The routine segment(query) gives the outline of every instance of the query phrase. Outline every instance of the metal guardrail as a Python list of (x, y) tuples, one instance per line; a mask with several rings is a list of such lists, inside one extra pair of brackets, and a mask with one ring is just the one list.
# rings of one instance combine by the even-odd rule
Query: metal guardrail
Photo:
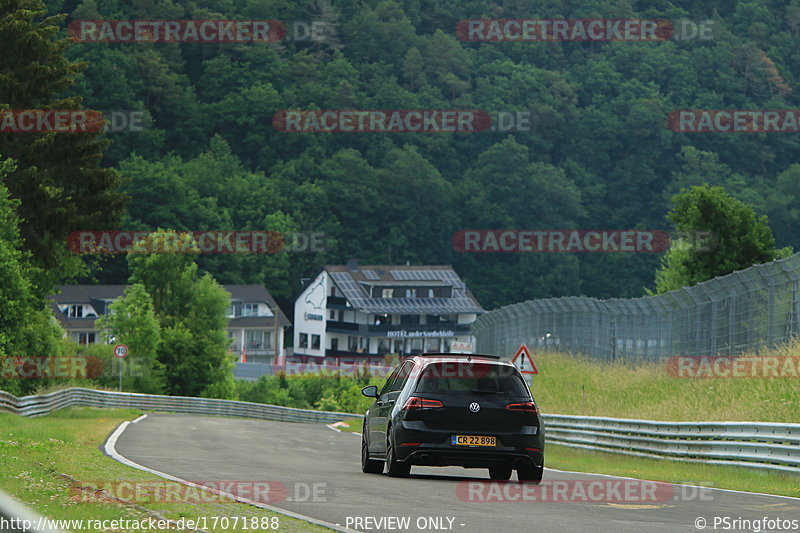
[(558, 415), (544, 415), (547, 442), (567, 446), (637, 456), (664, 458), (683, 461), (751, 467), (789, 472), (800, 475), (800, 424), (781, 424), (754, 422), (673, 422)]
[(35, 513), (0, 490), (0, 532), (7, 533), (60, 533), (59, 531), (49, 527), (48, 521), (41, 516)]
[[(673, 422), (561, 415), (543, 415), (548, 443), (628, 455), (654, 457), (684, 461), (752, 467), (800, 474), (800, 424), (786, 424), (751, 422)], [(40, 416), (68, 406), (87, 406), (113, 408), (133, 408), (150, 411), (241, 417), (290, 422), (329, 423), (348, 418), (364, 418), (356, 414), (298, 409), (271, 405), (227, 400), (125, 393), (78, 388), (70, 388), (48, 394), (18, 398), (0, 390), (0, 411), (8, 411), (25, 416)]]
[(132, 408), (144, 410), (192, 414), (242, 417), (278, 421), (313, 423), (330, 423), (354, 416), (347, 413), (307, 410), (257, 403), (227, 400), (176, 396), (169, 396), (95, 390), (82, 388), (69, 388), (47, 394), (36, 396), (27, 396), (19, 398), (0, 390), (0, 411), (6, 411), (29, 417), (45, 415), (56, 410), (72, 406), (86, 406), (106, 408)]

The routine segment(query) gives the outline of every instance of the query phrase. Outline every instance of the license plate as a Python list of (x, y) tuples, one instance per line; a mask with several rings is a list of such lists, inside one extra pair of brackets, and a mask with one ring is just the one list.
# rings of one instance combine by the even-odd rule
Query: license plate
[(451, 438), (451, 444), (455, 446), (461, 446), (496, 447), (496, 436), (485, 436), (463, 435), (453, 435)]

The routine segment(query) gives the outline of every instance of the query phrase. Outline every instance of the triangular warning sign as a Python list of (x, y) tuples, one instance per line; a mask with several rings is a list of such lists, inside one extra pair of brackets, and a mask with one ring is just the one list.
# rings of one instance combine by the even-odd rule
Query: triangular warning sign
[(523, 374), (539, 374), (538, 370), (526, 345), (523, 343), (516, 352), (511, 361)]

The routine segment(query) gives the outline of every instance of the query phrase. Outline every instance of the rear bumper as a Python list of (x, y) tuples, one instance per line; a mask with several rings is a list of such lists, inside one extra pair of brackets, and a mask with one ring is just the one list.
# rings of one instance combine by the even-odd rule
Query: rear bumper
[[(515, 467), (532, 463), (536, 466), (543, 466), (544, 440), (541, 426), (524, 426), (521, 431), (505, 432), (433, 430), (418, 422), (404, 422), (396, 426), (394, 437), (397, 460), (415, 465), (442, 466), (459, 466), (479, 468), (502, 464), (510, 464)], [(489, 448), (456, 446), (451, 444), (451, 437), (456, 434), (492, 435), (497, 437), (497, 446)]]

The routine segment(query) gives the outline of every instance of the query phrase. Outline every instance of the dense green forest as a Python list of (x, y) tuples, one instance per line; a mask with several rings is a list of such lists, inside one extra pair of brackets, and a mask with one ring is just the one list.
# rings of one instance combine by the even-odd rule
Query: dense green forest
[[(490, 1), (484, 0), (215, 0), (54, 0), (46, 3), (50, 14), (64, 13), (63, 38), (69, 21), (92, 19), (269, 19), (285, 21), (323, 21), (334, 30), (324, 40), (268, 43), (75, 43), (66, 48), (67, 59), (87, 64), (65, 96), (81, 96), (86, 109), (145, 111), (153, 127), (149, 130), (110, 134), (102, 166), (118, 168), (129, 200), (119, 228), (138, 229), (324, 231), (328, 249), (318, 254), (204, 255), (197, 261), (222, 283), (263, 283), (285, 304), (300, 289), (299, 280), (324, 264), (357, 259), (361, 263), (453, 264), (486, 309), (526, 299), (566, 295), (633, 298), (652, 286), (661, 254), (467, 254), (452, 250), (451, 234), (466, 229), (672, 229), (666, 217), (671, 197), (683, 187), (704, 183), (718, 185), (768, 218), (779, 247), (800, 245), (800, 170), (797, 133), (676, 133), (667, 127), (668, 114), (679, 109), (789, 109), (798, 104), (794, 88), (800, 72), (800, 0), (721, 1), (635, 0)], [(531, 112), (531, 131), (464, 133), (285, 133), (271, 123), (277, 111), (311, 109), (469, 109)], [(654, 42), (465, 42), (456, 35), (458, 21), (477, 18), (658, 18), (712, 22), (713, 38)], [(129, 278), (124, 256), (106, 257), (90, 261), (92, 273), (79, 280), (122, 284)]]

